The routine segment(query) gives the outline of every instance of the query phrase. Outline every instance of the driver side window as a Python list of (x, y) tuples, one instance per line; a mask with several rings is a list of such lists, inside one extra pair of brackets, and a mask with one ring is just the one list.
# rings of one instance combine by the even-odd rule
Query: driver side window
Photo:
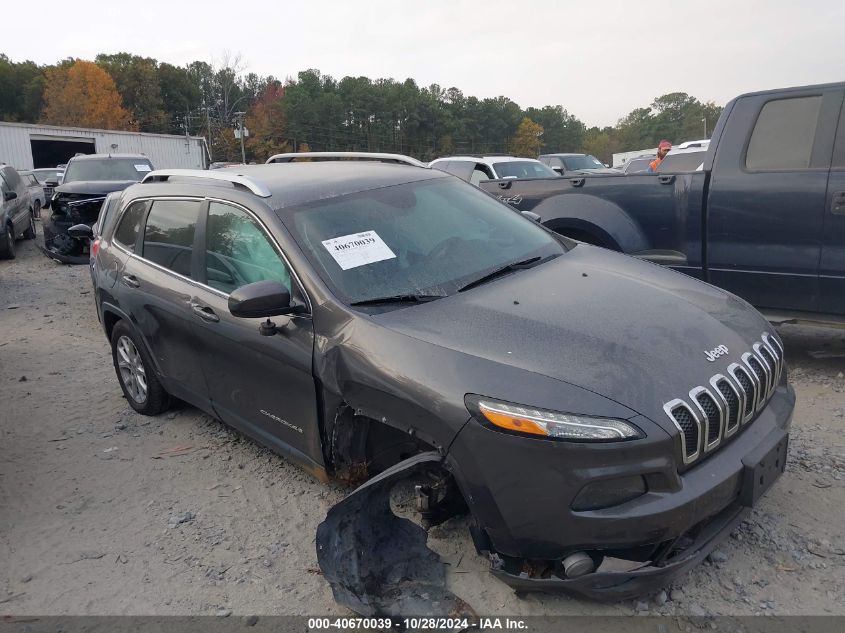
[(229, 294), (238, 288), (253, 282), (267, 280), (278, 281), (291, 292), (290, 274), (286, 265), (259, 224), (247, 213), (240, 209), (223, 203), (211, 202), (209, 206), (206, 234), (206, 281), (207, 285), (220, 291)]

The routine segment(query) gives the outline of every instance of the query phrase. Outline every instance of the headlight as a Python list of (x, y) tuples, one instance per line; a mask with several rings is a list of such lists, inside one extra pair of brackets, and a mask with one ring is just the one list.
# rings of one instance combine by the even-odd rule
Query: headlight
[(644, 437), (643, 433), (632, 425), (622, 420), (575, 415), (506, 403), (485, 398), (474, 399), (475, 407), (483, 419), (499, 429), (523, 434), (567, 440), (600, 442), (630, 440)]

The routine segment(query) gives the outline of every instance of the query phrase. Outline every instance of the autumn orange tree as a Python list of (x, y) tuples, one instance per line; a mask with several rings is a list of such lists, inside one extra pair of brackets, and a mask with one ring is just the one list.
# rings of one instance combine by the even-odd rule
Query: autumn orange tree
[(511, 152), (517, 156), (537, 158), (542, 142), (541, 137), (544, 130), (542, 126), (527, 117), (524, 117), (518, 127), (511, 142)]
[(271, 155), (291, 151), (291, 145), (287, 138), (287, 134), (284, 107), (285, 87), (280, 84), (271, 84), (260, 95), (247, 117), (245, 123), (250, 135), (246, 141), (247, 150), (251, 153), (252, 157), (262, 162)]
[(46, 124), (120, 130), (136, 130), (137, 127), (130, 114), (123, 106), (121, 98), (113, 80), (107, 72), (92, 62), (80, 60), (67, 68), (58, 67), (47, 71), (47, 83), (44, 95), (44, 108), (41, 122)]

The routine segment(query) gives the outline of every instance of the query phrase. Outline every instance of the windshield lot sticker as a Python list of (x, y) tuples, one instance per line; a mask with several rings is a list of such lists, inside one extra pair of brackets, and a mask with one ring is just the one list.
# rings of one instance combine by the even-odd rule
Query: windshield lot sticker
[(151, 171), (151, 167), (149, 165), (145, 164), (135, 164), (134, 166), (137, 172), (149, 172)]
[(343, 236), (321, 242), (342, 269), (346, 270), (397, 257), (375, 231), (371, 230), (365, 232)]

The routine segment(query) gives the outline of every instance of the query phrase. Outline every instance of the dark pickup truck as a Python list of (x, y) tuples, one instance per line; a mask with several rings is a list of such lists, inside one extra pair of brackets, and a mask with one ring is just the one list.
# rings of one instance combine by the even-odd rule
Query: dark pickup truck
[(687, 173), (615, 175), (485, 181), (479, 186), (520, 210), (536, 213), (544, 225), (568, 236), (664, 264), (735, 293), (766, 312), (774, 320), (800, 319), (834, 321), (845, 320), (845, 113), (843, 109), (845, 82), (743, 94), (727, 104), (715, 130), (701, 170)]

